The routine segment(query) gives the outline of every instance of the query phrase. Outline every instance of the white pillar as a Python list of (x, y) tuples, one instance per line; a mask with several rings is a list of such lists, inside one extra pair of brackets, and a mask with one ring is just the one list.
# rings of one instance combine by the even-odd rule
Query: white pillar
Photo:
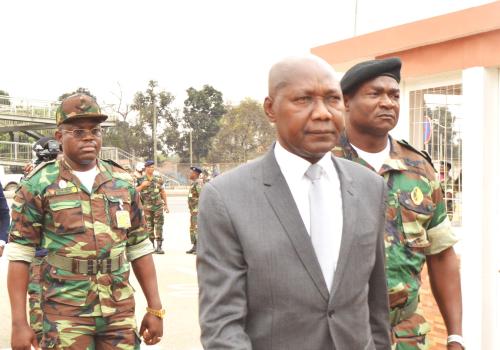
[(499, 88), (498, 69), (492, 68), (475, 67), (464, 70), (462, 75), (464, 123), (463, 131), (463, 222), (462, 281), (464, 307), (463, 324), (467, 349), (473, 350), (492, 349), (500, 349), (498, 312), (500, 311), (499, 295), (500, 242), (498, 229), (498, 219), (500, 215), (499, 197), (500, 165)]

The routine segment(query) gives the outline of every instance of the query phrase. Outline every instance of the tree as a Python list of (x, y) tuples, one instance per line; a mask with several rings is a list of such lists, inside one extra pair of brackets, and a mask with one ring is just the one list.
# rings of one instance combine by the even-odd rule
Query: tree
[(178, 146), (179, 138), (179, 118), (178, 113), (171, 105), (175, 98), (172, 94), (164, 90), (157, 92), (155, 90), (158, 85), (156, 81), (150, 80), (146, 91), (135, 93), (134, 100), (131, 109), (139, 112), (139, 125), (148, 132), (146, 141), (149, 145), (147, 153), (140, 155), (153, 159), (153, 143), (152, 139), (153, 119), (154, 108), (156, 105), (157, 125), (157, 134), (161, 142), (163, 143), (162, 150), (165, 155), (176, 150)]
[(256, 157), (264, 153), (272, 143), (275, 138), (275, 130), (266, 117), (261, 103), (249, 98), (245, 98), (239, 105), (227, 107), (227, 112), (220, 121), (220, 130), (213, 139), (210, 152), (208, 157), (208, 161), (213, 162), (236, 162), (240, 163)]
[(188, 98), (184, 101), (183, 118), (183, 127), (188, 130), (182, 137), (179, 143), (177, 151), (183, 162), (189, 161), (190, 157), (190, 131), (192, 139), (192, 149), (193, 159), (196, 163), (200, 163), (208, 154), (210, 148), (211, 140), (217, 133), (219, 129), (219, 120), (225, 112), (223, 101), (222, 93), (209, 85), (204, 85), (201, 90), (197, 90), (191, 87), (187, 90)]
[(10, 99), (6, 98), (1, 98), (3, 96), (9, 97), (10, 96), (8, 92), (3, 90), (0, 90), (0, 101), (0, 105), (9, 105), (11, 104)]
[(85, 94), (89, 96), (90, 96), (96, 100), (96, 97), (86, 88), (80, 87), (74, 91), (69, 93), (65, 93), (60, 96), (59, 96), (58, 100), (61, 101), (70, 96), (74, 94), (81, 93)]

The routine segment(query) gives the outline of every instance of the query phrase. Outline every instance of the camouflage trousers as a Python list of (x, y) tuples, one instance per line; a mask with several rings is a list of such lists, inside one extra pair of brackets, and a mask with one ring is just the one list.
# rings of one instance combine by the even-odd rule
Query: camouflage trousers
[(190, 221), (190, 235), (191, 243), (194, 244), (197, 242), (198, 227), (197, 222), (197, 217), (198, 213), (196, 212), (191, 212)]
[(40, 343), (42, 337), (43, 319), (43, 315), (40, 302), (41, 300), (41, 289), (40, 278), (42, 266), (41, 266), (45, 258), (36, 257), (30, 265), (30, 278), (28, 287), (29, 305), (29, 318), (30, 326), (35, 333), (38, 341)]
[(144, 209), (144, 213), (146, 222), (146, 230), (149, 236), (149, 240), (154, 240), (163, 241), (163, 233), (164, 217), (163, 206), (152, 206), (151, 209), (147, 208)]
[(126, 312), (113, 315), (109, 317), (74, 317), (51, 314), (44, 314), (44, 333), (41, 345), (42, 349), (69, 350), (110, 350), (114, 349), (129, 350), (139, 350), (141, 341), (137, 332), (134, 311), (131, 310)]
[(392, 342), (393, 344), (391, 350), (428, 350), (430, 346), (426, 336), (430, 329), (429, 325), (421, 315), (414, 313), (413, 315), (397, 324), (392, 329)]

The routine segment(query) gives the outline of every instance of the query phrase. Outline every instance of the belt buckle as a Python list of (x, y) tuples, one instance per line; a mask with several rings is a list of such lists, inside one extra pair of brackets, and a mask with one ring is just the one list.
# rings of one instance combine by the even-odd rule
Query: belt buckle
[(94, 275), (101, 271), (102, 274), (102, 266), (103, 268), (102, 260), (96, 259), (91, 259), (87, 261), (87, 274), (90, 275)]
[(88, 260), (87, 261), (87, 274), (89, 275), (93, 275), (97, 273), (95, 271), (94, 273), (94, 268), (95, 264), (94, 263), (95, 261), (91, 259), (90, 259)]

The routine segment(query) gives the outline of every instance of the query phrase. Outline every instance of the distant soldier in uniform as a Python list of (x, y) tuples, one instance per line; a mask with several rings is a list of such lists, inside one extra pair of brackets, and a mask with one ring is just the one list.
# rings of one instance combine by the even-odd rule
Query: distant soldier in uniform
[(451, 167), (451, 163), (446, 161), (440, 161), (439, 177), (445, 197), (447, 213), (451, 221), (452, 220), (453, 214), (454, 185), (454, 181), (450, 173)]
[(191, 242), (193, 246), (190, 250), (186, 251), (187, 254), (196, 254), (197, 241), (198, 227), (197, 223), (198, 209), (199, 198), (201, 191), (203, 180), (199, 177), (203, 172), (203, 170), (197, 166), (193, 166), (189, 168), (191, 170), (189, 178), (192, 182), (189, 192), (188, 197), (188, 205), (190, 212), (190, 236)]
[(163, 212), (169, 212), (166, 192), (164, 186), (164, 181), (162, 177), (154, 174), (155, 168), (154, 163), (151, 159), (145, 162), (144, 176), (137, 178), (136, 189), (140, 192), (145, 215), (147, 232), (152, 243), (154, 244), (155, 238), (157, 243), (155, 253), (160, 254), (165, 254), (162, 249), (164, 216)]
[[(11, 344), (13, 349), (30, 349), (31, 345), (38, 346), (34, 332), (30, 329), (26, 317), (26, 298), (29, 264), (33, 261), (37, 245), (47, 249), (48, 253), (41, 275), (43, 323), (43, 338), (41, 344), (42, 349), (140, 349), (139, 333), (148, 345), (158, 343), (163, 333), (163, 319), (164, 314), (158, 292), (155, 268), (151, 255), (153, 248), (143, 228), (144, 222), (139, 194), (130, 183), (130, 175), (111, 161), (97, 159), (102, 142), (100, 125), (106, 118), (93, 98), (84, 94), (76, 94), (64, 99), (56, 113), (56, 139), (63, 145), (63, 158), (49, 162), (30, 173), (18, 189), (12, 205), (12, 222), (9, 239), (9, 255), (8, 288), (12, 311), (12, 331)], [(128, 280), (130, 267), (130, 261), (147, 301), (147, 312), (137, 333), (134, 311), (133, 289)]]
[(386, 181), (388, 187), (386, 221), (386, 268), (390, 305), (390, 315), (393, 337), (393, 350), (425, 350), (429, 345), (426, 336), (430, 328), (426, 321), (417, 310), (421, 283), (420, 274), (424, 265), (427, 261), (432, 290), (448, 330), (448, 350), (462, 348), (462, 322), (461, 318), (462, 308), (459, 268), (453, 246), (457, 241), (448, 218), (441, 188), (431, 161), (426, 154), (418, 152), (405, 142), (393, 139), (388, 133), (396, 126), (399, 115), (399, 88), (401, 61), (397, 57), (384, 60), (374, 60), (360, 63), (347, 71), (341, 81), (346, 110), (345, 131), (334, 151), (335, 155), (361, 164), (379, 173)]

